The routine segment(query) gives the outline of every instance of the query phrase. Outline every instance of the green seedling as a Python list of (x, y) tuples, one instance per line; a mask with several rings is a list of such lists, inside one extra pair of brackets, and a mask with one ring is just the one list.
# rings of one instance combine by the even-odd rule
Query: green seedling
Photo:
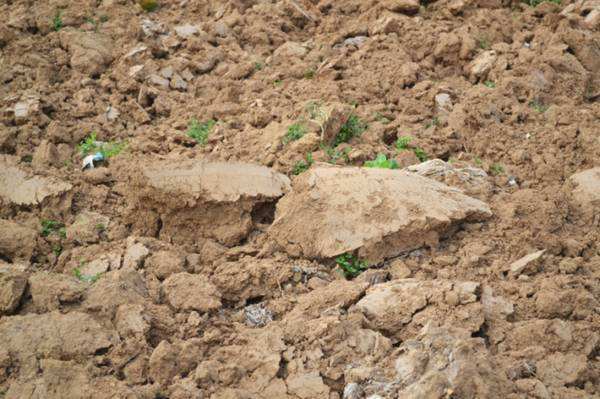
[(283, 80), (277, 79), (276, 80), (275, 79), (273, 83), (275, 86), (279, 86), (282, 85), (283, 82), (281, 81)]
[(61, 10), (57, 10), (55, 15), (52, 21), (53, 30), (57, 32), (63, 27), (62, 15), (62, 11)]
[(421, 162), (423, 162), (427, 161), (428, 157), (425, 151), (420, 147), (415, 147), (413, 150), (413, 151), (415, 155), (419, 160)]
[(335, 260), (337, 264), (342, 270), (346, 278), (353, 278), (357, 276), (369, 268), (368, 263), (349, 253), (347, 253), (337, 257)]
[(530, 6), (533, 7), (537, 7), (537, 6), (545, 1), (556, 4), (561, 4), (561, 1), (559, 0), (525, 0), (524, 2)]
[(314, 69), (310, 68), (311, 69), (307, 69), (304, 73), (304, 78), (307, 79), (313, 79), (316, 73)]
[(485, 38), (481, 38), (479, 39), (478, 40), (478, 47), (482, 49), (486, 50), (490, 48), (490, 44), (488, 40)]
[(314, 162), (311, 152), (306, 155), (306, 160), (301, 160), (297, 162), (294, 166), (292, 173), (295, 175), (298, 175), (304, 172), (309, 169)]
[(62, 227), (58, 229), (58, 233), (60, 238), (66, 239), (66, 228), (64, 227)]
[(139, 4), (143, 10), (147, 12), (151, 12), (157, 9), (158, 8), (158, 4), (157, 0), (138, 0)]
[(286, 134), (282, 140), (282, 143), (285, 145), (292, 141), (295, 141), (301, 138), (306, 134), (307, 130), (305, 126), (301, 123), (295, 123), (288, 127)]
[(105, 159), (118, 155), (126, 147), (127, 143), (125, 142), (118, 142), (114, 141), (106, 142), (101, 142), (97, 141), (97, 136), (96, 132), (92, 132), (91, 134), (80, 143), (78, 147), (82, 157), (92, 153), (100, 152)]
[(216, 121), (210, 120), (200, 123), (197, 119), (192, 119), (189, 124), (186, 134), (197, 142), (202, 145), (206, 144), (210, 133), (215, 125), (216, 125)]
[(395, 145), (398, 150), (408, 150), (410, 142), (414, 139), (410, 136), (401, 136), (396, 140)]
[(262, 70), (264, 66), (261, 62), (255, 62), (254, 67), (255, 70), (258, 71)]
[(438, 117), (433, 117), (429, 123), (428, 121), (425, 125), (425, 128), (428, 129), (433, 126), (439, 126), (439, 121)]
[(106, 230), (106, 226), (103, 224), (100, 223), (95, 226), (97, 231), (100, 232), (104, 232)]
[(483, 161), (478, 157), (474, 157), (474, 162), (477, 166), (481, 166), (483, 163)]
[(496, 84), (492, 81), (488, 81), (490, 80), (486, 81), (485, 80), (484, 85), (488, 88), (495, 88), (496, 86)]
[(57, 257), (61, 254), (63, 249), (62, 248), (60, 245), (54, 245), (52, 248), (52, 250), (55, 256)]
[(27, 163), (31, 163), (33, 158), (32, 155), (24, 155), (21, 159), (22, 162)]
[(336, 164), (339, 159), (342, 157), (347, 164), (349, 162), (349, 158), (348, 154), (350, 153), (351, 149), (350, 147), (347, 147), (340, 151), (332, 147), (322, 145), (321, 147), (325, 152), (329, 159), (327, 162), (331, 164)]
[(52, 220), (42, 220), (41, 223), (41, 228), (42, 226), (41, 232), (40, 232), (43, 237), (48, 237), (51, 233), (58, 232), (60, 236), (60, 229), (64, 229), (64, 225), (60, 222)]
[(337, 135), (334, 140), (333, 145), (335, 147), (342, 143), (346, 143), (354, 137), (361, 135), (369, 126), (364, 122), (356, 115), (352, 114), (348, 119), (348, 120), (342, 127)]
[(378, 154), (375, 160), (369, 161), (364, 162), (364, 167), (373, 168), (394, 169), (398, 169), (399, 166), (396, 160), (392, 159), (388, 160), (384, 154)]
[[(98, 273), (94, 275), (86, 275), (82, 274), (80, 268), (75, 268), (73, 271), (74, 276), (79, 280), (85, 282), (94, 283), (101, 277), (103, 273)], [(81, 267), (85, 264), (82, 261), (80, 267)]]
[(500, 164), (495, 163), (490, 166), (490, 173), (492, 173), (494, 175), (499, 175), (504, 173), (504, 167)]
[(535, 100), (529, 103), (529, 104), (536, 112), (541, 113), (545, 113), (549, 107), (543, 104), (537, 100)]

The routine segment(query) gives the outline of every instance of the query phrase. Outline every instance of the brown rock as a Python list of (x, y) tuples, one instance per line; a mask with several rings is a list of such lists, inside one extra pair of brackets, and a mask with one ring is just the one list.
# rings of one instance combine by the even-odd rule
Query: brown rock
[(0, 315), (5, 315), (12, 314), (18, 307), (27, 284), (27, 279), (25, 275), (20, 273), (7, 273), (0, 271)]
[(64, 304), (80, 301), (87, 286), (74, 277), (69, 275), (54, 273), (40, 272), (34, 274), (29, 277), (30, 290), (35, 308), (39, 311), (43, 312), (57, 310)]
[(99, 33), (70, 30), (60, 30), (60, 37), (61, 46), (69, 51), (70, 55), (70, 64), (72, 68), (91, 77), (96, 77), (103, 73), (107, 67), (113, 60), (113, 45), (112, 41), (109, 37)]
[(582, 381), (586, 374), (588, 369), (588, 363), (585, 355), (581, 354), (574, 354), (554, 353), (537, 363), (537, 377), (548, 386), (559, 386), (576, 384), (578, 381)]
[(408, 14), (414, 14), (418, 12), (420, 5), (418, 0), (386, 0), (382, 3), (384, 7), (391, 11), (396, 12)]
[(317, 371), (307, 373), (295, 374), (288, 377), (286, 381), (288, 387), (288, 391), (299, 398), (306, 399), (322, 397), (327, 398), (329, 394), (329, 387), (324, 384), (323, 380)]
[(293, 190), (282, 198), (278, 203), (274, 222), (269, 231), (271, 237), (291, 255), (313, 258), (331, 258), (350, 251), (359, 250), (359, 256), (374, 262), (429, 244), (433, 245), (450, 230), (452, 223), (481, 220), (492, 215), (486, 203), (466, 196), (459, 191), (429, 179), (406, 172), (395, 170), (360, 168), (316, 167), (304, 173), (294, 180)]
[(152, 353), (149, 363), (149, 374), (152, 379), (162, 385), (167, 385), (178, 372), (178, 360), (179, 350), (176, 346), (171, 344), (168, 341), (162, 340)]
[(28, 261), (31, 257), (36, 246), (36, 241), (38, 234), (35, 230), (29, 228), (8, 220), (0, 219), (0, 253), (3, 257), (11, 260), (20, 259)]
[(220, 294), (215, 287), (203, 276), (184, 273), (178, 273), (170, 276), (163, 284), (163, 290), (166, 298), (173, 308), (182, 311), (196, 310), (202, 312), (207, 312), (221, 308)]
[(571, 203), (578, 213), (579, 213), (590, 219), (595, 215), (600, 214), (600, 167), (590, 169), (574, 174), (569, 178), (569, 182), (572, 187), (571, 194)]
[[(135, 200), (137, 204), (137, 212), (133, 215), (135, 223), (142, 224), (141, 228), (146, 230), (152, 214), (162, 222), (161, 237), (176, 243), (189, 243), (194, 244), (204, 238), (213, 238), (226, 245), (234, 245), (247, 236), (253, 227), (251, 213), (255, 206), (273, 201), (283, 195), (289, 188), (289, 178), (264, 166), (231, 162), (161, 161), (149, 165), (133, 178)], [(159, 216), (154, 212), (160, 210)]]
[(68, 240), (79, 243), (95, 243), (99, 241), (102, 233), (107, 229), (109, 222), (109, 218), (96, 212), (84, 211), (77, 215), (74, 223), (66, 228), (66, 236)]
[(158, 251), (146, 259), (145, 264), (145, 269), (150, 271), (156, 275), (156, 277), (162, 280), (176, 273), (185, 272), (185, 258), (180, 254), (170, 251)]
[(485, 79), (495, 63), (497, 58), (496, 52), (493, 50), (488, 50), (490, 51), (485, 51), (478, 55), (468, 66), (468, 74), (472, 82), (480, 81)]

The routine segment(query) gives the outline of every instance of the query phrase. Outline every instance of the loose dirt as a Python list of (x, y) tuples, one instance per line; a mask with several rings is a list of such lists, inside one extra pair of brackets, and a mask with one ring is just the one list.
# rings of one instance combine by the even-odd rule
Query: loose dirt
[[(545, 1), (538, 5), (496, 0), (371, 0), (159, 0), (157, 10), (146, 13), (134, 0), (8, 0), (0, 3), (0, 245), (0, 397), (7, 398), (337, 399), (384, 398), (600, 398), (600, 3), (596, 0)], [(83, 171), (80, 144), (95, 131), (97, 143), (85, 142), (106, 159)], [(380, 153), (399, 170), (362, 168)], [(335, 263), (339, 263), (357, 267), (352, 274)]]

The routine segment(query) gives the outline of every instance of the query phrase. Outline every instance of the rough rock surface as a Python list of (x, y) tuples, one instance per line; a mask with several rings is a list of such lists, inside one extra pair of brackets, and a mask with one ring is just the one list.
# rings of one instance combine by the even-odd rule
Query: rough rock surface
[(177, 273), (169, 277), (163, 284), (163, 289), (167, 300), (175, 309), (182, 310), (196, 310), (202, 312), (206, 312), (217, 309), (221, 307), (220, 296), (219, 292), (214, 285), (207, 281), (201, 276), (184, 273)]
[(8, 220), (0, 219), (0, 255), (6, 259), (12, 260), (16, 259), (20, 259), (28, 261), (31, 257), (34, 251), (38, 233), (34, 230), (30, 228)]
[(314, 258), (331, 258), (349, 251), (359, 250), (360, 255), (373, 263), (428, 244), (433, 245), (459, 222), (483, 220), (491, 216), (491, 211), (485, 203), (467, 196), (457, 190), (426, 178), (402, 171), (379, 169), (321, 167), (311, 169), (294, 182), (293, 189), (278, 202), (275, 220), (270, 230), (271, 235), (290, 255)]
[(29, 287), (31, 293), (34, 306), (39, 312), (58, 310), (61, 306), (77, 302), (82, 299), (83, 294), (87, 286), (74, 277), (62, 274), (42, 272), (38, 272), (29, 277)]
[(15, 166), (13, 161), (9, 158), (5, 156), (0, 156), (0, 199), (4, 200), (7, 204), (24, 205), (36, 205), (42, 203), (46, 198), (58, 196), (68, 191), (72, 188), (72, 184), (53, 178), (47, 178), (36, 176), (28, 177), (27, 173)]
[(289, 189), (289, 178), (263, 166), (239, 163), (184, 161), (160, 161), (144, 168), (136, 183), (139, 188), (135, 193), (138, 206), (136, 219), (153, 209), (163, 209), (158, 215), (154, 215), (154, 220), (162, 222), (161, 237), (168, 237), (175, 242), (192, 243), (203, 237), (213, 238), (227, 245), (239, 243), (251, 230), (253, 225), (252, 212), (258, 205), (271, 202), (280, 197)]
[(571, 195), (571, 202), (575, 207), (577, 212), (583, 214), (591, 219), (594, 215), (600, 215), (600, 167), (583, 171), (575, 174), (570, 177), (569, 180), (573, 188)]
[(27, 284), (27, 279), (25, 275), (18, 273), (8, 273), (0, 270), (0, 315), (12, 314), (19, 305)]
[(60, 38), (61, 45), (70, 52), (70, 65), (76, 70), (92, 77), (97, 77), (103, 72), (112, 61), (113, 57), (112, 53), (113, 49), (112, 40), (105, 35), (93, 32), (81, 32), (69, 30), (61, 32)]

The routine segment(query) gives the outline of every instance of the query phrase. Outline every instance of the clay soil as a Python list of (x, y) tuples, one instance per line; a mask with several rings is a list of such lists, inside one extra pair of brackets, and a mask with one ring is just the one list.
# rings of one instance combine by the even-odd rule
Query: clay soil
[[(598, 203), (575, 201), (571, 175), (600, 166), (600, 4), (596, 0), (544, 2), (536, 6), (503, 0), (440, 0), (431, 2), (368, 0), (160, 0), (158, 9), (148, 13), (132, 0), (1, 0), (0, 5), (0, 343), (0, 397), (11, 398), (539, 398), (600, 398), (600, 223)], [(401, 168), (419, 164), (416, 148), (454, 170), (482, 170), (472, 182), (451, 174), (430, 176), (489, 205), (492, 216), (454, 226), (448, 233), (398, 255), (401, 238), (369, 249), (377, 261), (356, 278), (346, 278), (332, 256), (311, 256), (288, 249), (282, 241), (309, 236), (302, 228), (318, 229), (321, 220), (297, 220), (289, 232), (276, 220), (280, 237), (270, 234), (279, 197), (311, 172), (293, 173), (308, 154), (318, 163), (357, 167), (381, 154), (397, 160)], [(255, 164), (271, 168), (279, 184), (228, 181), (225, 186), (247, 185), (246, 193), (263, 184), (268, 194), (241, 198), (234, 192), (185, 196), (177, 180), (161, 183), (171, 191), (155, 195), (140, 171), (148, 166), (157, 172), (182, 163), (211, 162)], [(334, 148), (322, 144), (319, 128), (309, 124), (303, 138), (288, 143), (284, 137), (290, 125), (306, 119), (313, 105), (347, 107), (368, 126), (363, 133)], [(94, 131), (99, 141), (127, 143), (123, 151), (92, 170), (82, 170), (79, 144)], [(186, 134), (191, 120), (216, 122), (203, 145)], [(394, 142), (401, 136), (414, 137), (405, 150), (397, 149)], [(361, 204), (348, 203), (346, 209), (361, 209)], [(521, 265), (513, 263), (532, 253)]]

